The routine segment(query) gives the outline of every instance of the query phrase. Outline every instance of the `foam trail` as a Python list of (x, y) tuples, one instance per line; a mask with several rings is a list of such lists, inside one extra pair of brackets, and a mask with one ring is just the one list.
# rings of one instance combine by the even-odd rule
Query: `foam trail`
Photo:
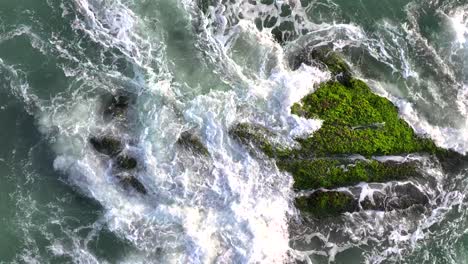
[(467, 40), (468, 34), (468, 17), (466, 11), (462, 9), (460, 9), (453, 12), (453, 13), (449, 18), (455, 31), (456, 37), (456, 43), (459, 44), (460, 48), (464, 47), (465, 44)]

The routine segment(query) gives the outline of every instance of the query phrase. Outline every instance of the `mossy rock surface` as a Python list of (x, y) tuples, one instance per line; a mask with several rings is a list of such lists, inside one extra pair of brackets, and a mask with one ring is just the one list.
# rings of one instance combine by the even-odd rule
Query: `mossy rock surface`
[(358, 210), (358, 203), (356, 199), (350, 194), (344, 192), (334, 191), (326, 191), (318, 190), (310, 195), (306, 196), (297, 197), (295, 201), (296, 207), (303, 212), (306, 212), (311, 214), (318, 218), (323, 218), (337, 216), (343, 213), (350, 212), (354, 212)]
[(313, 152), (315, 156), (324, 156), (340, 154), (359, 154), (369, 157), (375, 155), (394, 155), (410, 153), (435, 153), (439, 150), (430, 139), (419, 137), (408, 124), (399, 117), (397, 108), (387, 99), (374, 94), (362, 80), (352, 79), (349, 86), (333, 81), (324, 83), (313, 93), (303, 98), (301, 102), (296, 104), (292, 108), (292, 113), (307, 118), (318, 118), (324, 120), (323, 126), (309, 138), (299, 140), (302, 146), (301, 152), (309, 153)]
[[(381, 162), (371, 159), (372, 156), (404, 155), (417, 153), (431, 155), (440, 161), (444, 169), (466, 163), (468, 159), (460, 154), (438, 148), (430, 139), (417, 135), (407, 122), (399, 117), (398, 110), (389, 100), (373, 93), (365, 82), (351, 77), (351, 69), (337, 54), (325, 49), (307, 52), (310, 59), (319, 61), (326, 66), (334, 76), (333, 80), (321, 84), (314, 93), (308, 95), (291, 107), (292, 114), (311, 119), (320, 119), (324, 121), (322, 127), (309, 137), (296, 139), (300, 147), (295, 149), (286, 149), (271, 142), (273, 133), (260, 125), (238, 124), (230, 130), (231, 135), (244, 145), (261, 150), (268, 156), (275, 159), (279, 168), (292, 174), (295, 182), (294, 189), (299, 190), (335, 189), (339, 187), (353, 186), (361, 182), (375, 182), (379, 183), (404, 180), (421, 175), (416, 161), (403, 163), (391, 162)], [(351, 194), (338, 191), (330, 191), (318, 190), (309, 195), (297, 197), (295, 203), (298, 209), (317, 218), (336, 216), (340, 214), (359, 210), (358, 202)], [(425, 194), (410, 186), (405, 186), (394, 190), (398, 197), (384, 197), (376, 204), (365, 204), (362, 209), (393, 210), (405, 209), (415, 204), (423, 205), (429, 202)], [(358, 154), (368, 158), (361, 160), (351, 160), (350, 156)]]
[(294, 189), (301, 190), (324, 188), (328, 189), (355, 185), (361, 182), (375, 182), (379, 183), (397, 180), (404, 180), (409, 178), (418, 174), (417, 170), (416, 163), (406, 163), (386, 162), (382, 163), (377, 161), (371, 160), (357, 161), (348, 163), (334, 159), (315, 159), (312, 160), (277, 161), (279, 168), (290, 172), (294, 177)]

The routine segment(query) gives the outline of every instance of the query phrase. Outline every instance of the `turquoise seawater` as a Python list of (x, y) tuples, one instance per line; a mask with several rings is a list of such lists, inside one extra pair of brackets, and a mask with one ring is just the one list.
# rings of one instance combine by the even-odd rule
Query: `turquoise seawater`
[[(431, 137), (439, 146), (465, 153), (468, 149), (468, 2), (464, 0), (180, 0), (0, 0), (0, 263), (401, 263), (468, 263), (468, 173), (465, 167), (455, 174), (444, 174), (429, 160), (424, 168), (426, 180), (414, 179), (431, 199), (425, 211), (355, 213), (329, 222), (319, 222), (299, 216), (293, 207), (292, 176), (278, 170), (272, 161), (253, 155), (229, 136), (229, 128), (238, 122), (256, 122), (281, 134), (288, 145), (296, 135), (312, 132), (317, 123), (290, 116), (289, 107), (314, 89), (314, 85), (329, 78), (328, 71), (311, 66), (292, 71), (287, 64), (293, 55), (306, 46), (328, 45), (343, 54), (357, 75), (368, 82), (375, 92), (388, 98), (399, 107), (401, 116), (419, 133)], [(126, 153), (138, 161), (130, 176), (119, 170), (114, 161), (96, 153), (89, 141), (99, 135), (112, 135), (123, 142)], [(108, 96), (126, 94), (132, 99), (126, 118), (109, 120), (103, 113)], [(185, 131), (196, 134), (209, 151), (209, 158), (198, 156), (177, 144), (178, 137)], [(147, 194), (122, 186), (117, 177), (132, 177), (143, 185)]]

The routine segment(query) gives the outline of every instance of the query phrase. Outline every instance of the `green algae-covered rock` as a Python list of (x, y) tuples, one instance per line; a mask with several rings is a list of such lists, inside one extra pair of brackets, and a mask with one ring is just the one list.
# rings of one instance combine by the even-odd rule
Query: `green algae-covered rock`
[[(379, 162), (370, 158), (374, 156), (401, 155), (416, 153), (430, 155), (437, 158), (444, 169), (460, 165), (467, 161), (466, 157), (454, 152), (438, 148), (430, 139), (419, 136), (398, 114), (398, 109), (387, 99), (374, 94), (368, 86), (362, 81), (351, 77), (351, 69), (337, 54), (326, 48), (306, 53), (309, 59), (317, 60), (328, 68), (334, 76), (334, 80), (322, 83), (314, 93), (308, 95), (292, 107), (291, 113), (306, 118), (320, 119), (324, 121), (322, 127), (309, 137), (296, 139), (300, 148), (286, 149), (271, 142), (273, 133), (260, 125), (239, 124), (231, 129), (231, 135), (243, 144), (260, 150), (275, 160), (279, 169), (290, 172), (294, 179), (294, 187), (295, 191), (320, 190), (296, 198), (295, 203), (298, 209), (317, 218), (336, 216), (346, 212), (354, 212), (360, 209), (379, 210), (400, 210), (408, 208), (414, 204), (425, 205), (429, 199), (413, 185), (397, 186), (393, 192), (398, 197), (387, 197), (383, 194), (375, 193), (374, 204), (367, 201), (360, 207), (358, 201), (351, 194), (334, 190), (339, 187), (353, 186), (361, 182), (376, 182), (380, 183), (403, 180), (421, 175), (416, 161), (402, 163), (394, 162)], [(368, 159), (353, 160), (349, 157), (358, 154)], [(302, 57), (299, 61), (308, 58)]]
[(396, 180), (403, 180), (418, 174), (416, 164), (414, 163), (379, 162), (374, 160), (368, 161), (356, 161), (347, 164), (339, 160), (333, 159), (316, 159), (310, 160), (277, 161), (279, 168), (290, 172), (294, 177), (294, 189), (298, 190), (302, 190), (324, 188), (330, 189), (339, 187), (352, 186), (362, 182), (386, 182)]
[(358, 203), (356, 199), (350, 194), (344, 192), (334, 191), (324, 191), (320, 190), (315, 192), (308, 196), (301, 196), (295, 199), (295, 203), (296, 207), (303, 212), (309, 213), (318, 218), (323, 218), (335, 216), (348, 212), (353, 212), (358, 210)]
[(313, 93), (303, 98), (301, 102), (296, 104), (292, 108), (292, 113), (307, 118), (318, 118), (324, 120), (322, 128), (306, 139), (299, 139), (302, 147), (301, 152), (313, 152), (317, 156), (324, 156), (338, 154), (360, 154), (365, 156), (380, 155), (393, 155), (419, 152), (430, 153), (435, 153), (438, 149), (431, 140), (418, 136), (408, 124), (399, 117), (397, 108), (387, 99), (374, 94), (364, 82), (356, 79), (352, 79), (349, 87), (334, 81), (324, 83)]

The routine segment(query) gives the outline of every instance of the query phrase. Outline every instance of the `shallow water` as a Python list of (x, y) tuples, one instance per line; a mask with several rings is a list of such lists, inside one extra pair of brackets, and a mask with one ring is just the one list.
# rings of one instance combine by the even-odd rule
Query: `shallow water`
[[(263, 125), (278, 133), (283, 144), (293, 144), (294, 137), (310, 134), (321, 126), (320, 120), (307, 120), (290, 115), (290, 106), (315, 89), (314, 85), (331, 77), (326, 70), (304, 65), (294, 72), (288, 65), (292, 56), (304, 47), (329, 43), (342, 52), (356, 74), (367, 81), (375, 92), (390, 99), (399, 107), (401, 115), (418, 133), (428, 135), (440, 146), (464, 153), (468, 150), (468, 2), (452, 0), (437, 1), (307, 0), (272, 1), (270, 5), (248, 0), (216, 1), (202, 11), (194, 0), (3, 0), (0, 4), (0, 153), (0, 227), (0, 262), (11, 263), (277, 263), (394, 263), (468, 263), (467, 205), (468, 181), (466, 167), (443, 174), (438, 165), (423, 157), (425, 179), (410, 179), (431, 198), (428, 207), (400, 212), (369, 211), (347, 215), (325, 223), (301, 217), (293, 207), (292, 176), (278, 170), (273, 161), (248, 151), (229, 136), (229, 128), (235, 123), (247, 121)], [(149, 194), (143, 195), (118, 183), (115, 161), (93, 151), (88, 138), (101, 134), (112, 135), (125, 142), (125, 153), (137, 158), (138, 166), (132, 173), (145, 187)], [(129, 93), (134, 100), (124, 121), (103, 118), (104, 97), (117, 93)], [(209, 156), (197, 155), (176, 143), (185, 130), (198, 135), (209, 152)], [(362, 184), (349, 190), (363, 195), (375, 189), (391, 188), (399, 183), (394, 182), (383, 185)], [(281, 46), (273, 37), (280, 38), (273, 27), (282, 25), (287, 29)]]

